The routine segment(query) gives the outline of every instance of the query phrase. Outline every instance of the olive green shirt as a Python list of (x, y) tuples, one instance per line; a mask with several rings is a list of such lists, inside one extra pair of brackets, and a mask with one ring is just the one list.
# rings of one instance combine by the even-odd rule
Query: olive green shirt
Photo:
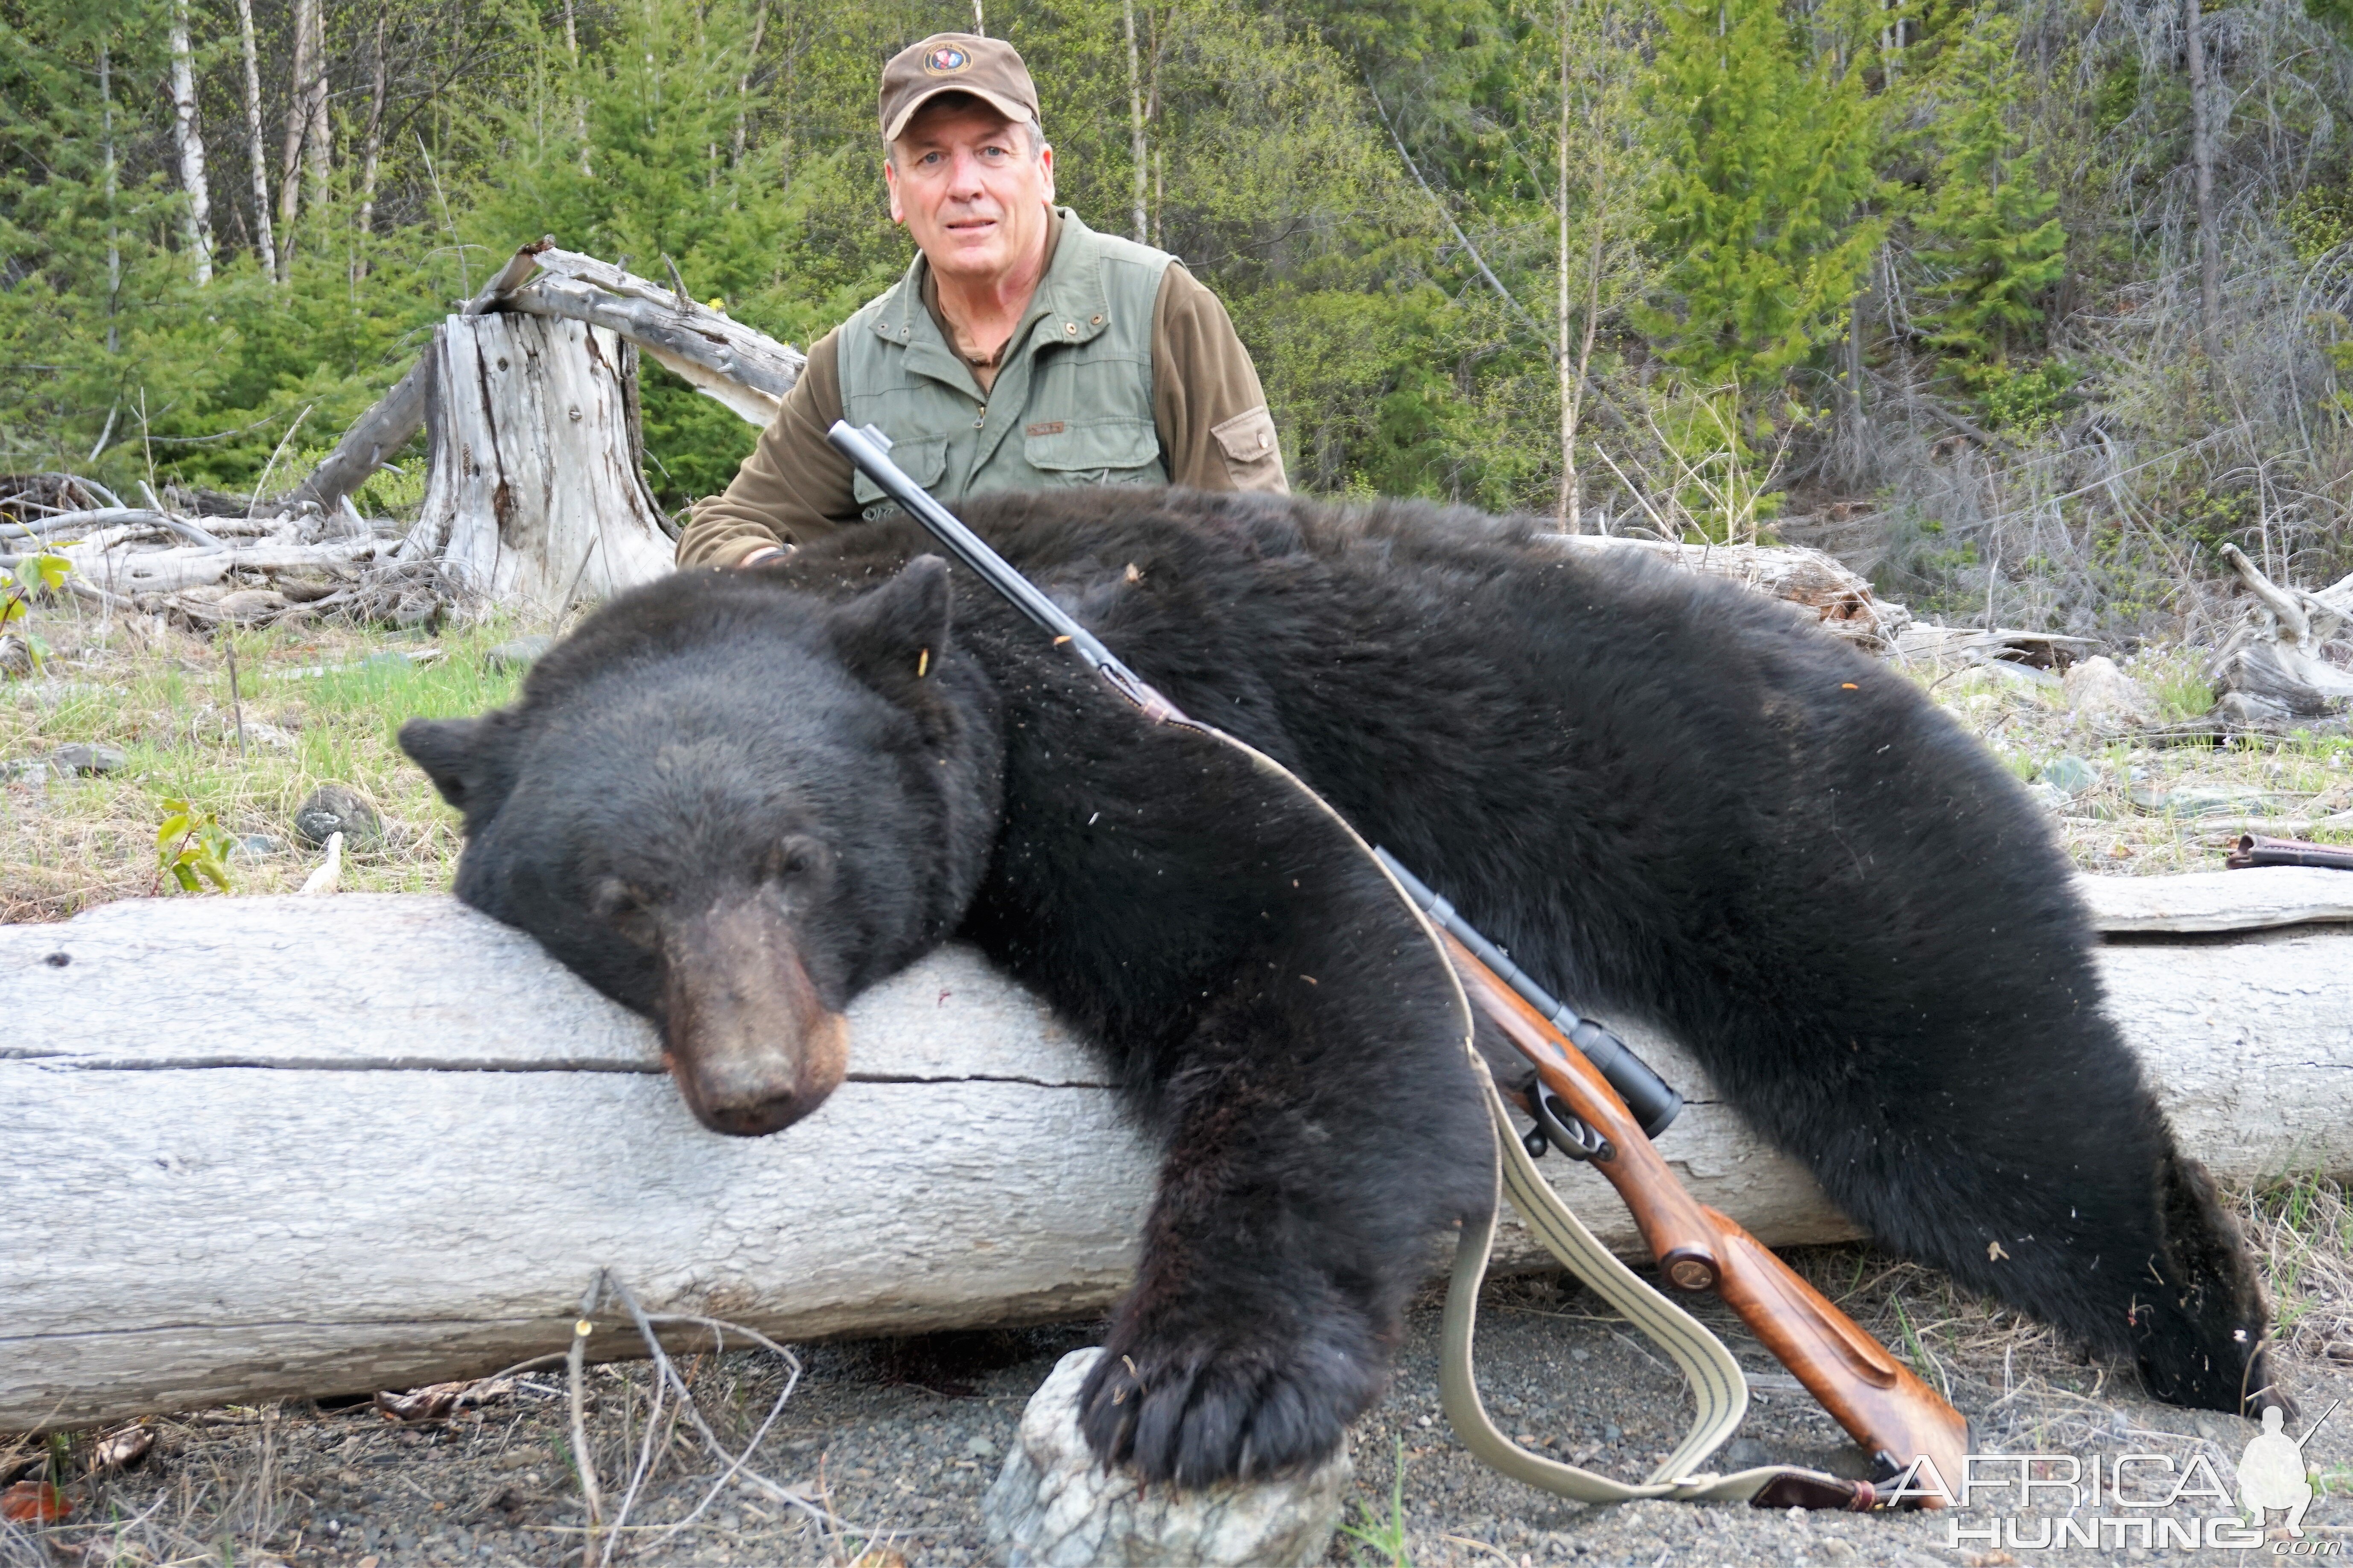
[[(1288, 491), (1281, 457), (1256, 370), (1217, 297), (1172, 260), (1162, 276), (1155, 302), (1150, 338), (1151, 401), (1163, 468), (1172, 482), (1200, 489)], [(843, 411), (839, 329), (814, 344), (802, 376), (724, 494), (697, 501), (676, 550), (679, 566), (733, 565), (757, 549), (812, 541), (861, 516), (852, 466), (824, 437)], [(919, 261), (923, 300), (943, 338), (953, 344), (955, 337), (939, 309), (935, 281)], [(1053, 271), (1063, 224), (1050, 227), (1041, 293)]]

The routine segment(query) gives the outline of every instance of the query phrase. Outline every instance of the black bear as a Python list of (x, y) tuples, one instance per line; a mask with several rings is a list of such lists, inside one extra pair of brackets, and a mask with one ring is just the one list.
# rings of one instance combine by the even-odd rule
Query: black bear
[[(698, 1117), (724, 1133), (766, 1134), (815, 1110), (846, 1070), (849, 999), (952, 935), (971, 941), (1057, 1005), (1105, 1055), (1168, 1151), (1134, 1286), (1083, 1398), (1082, 1425), (1099, 1455), (1187, 1485), (1317, 1461), (1382, 1390), (1405, 1300), (1444, 1228), (1492, 1202), (1491, 1149), (1451, 990), (1412, 917), (1326, 816), (1227, 747), (1138, 715), (900, 519), (858, 527), (753, 573), (685, 573), (617, 598), (533, 669), (517, 705), (471, 721), (409, 721), (399, 739), (465, 819), (458, 892), (661, 1027), (674, 1076)], [(967, 521), (1181, 707), (1290, 766), (1580, 1011), (1653, 1022), (1687, 1044), (1741, 1111), (1882, 1242), (2137, 1363), (2158, 1397), (2224, 1411), (2266, 1398), (2261, 1288), (2200, 1168), (2184, 1157), (2109, 1019), (2065, 862), (2014, 779), (1908, 682), (1756, 595), (1616, 557), (1567, 553), (1525, 524), (1402, 502), (1341, 510), (1279, 498), (1115, 489), (974, 501)]]

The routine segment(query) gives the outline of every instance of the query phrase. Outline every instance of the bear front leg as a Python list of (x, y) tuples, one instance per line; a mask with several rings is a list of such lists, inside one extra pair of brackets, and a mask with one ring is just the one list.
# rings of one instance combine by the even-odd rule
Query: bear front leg
[(1320, 1021), (1264, 994), (1216, 1008), (1196, 1035), (1162, 1101), (1169, 1122), (1168, 1154), (1146, 1226), (1135, 1284), (1081, 1394), (1081, 1424), (1094, 1452), (1152, 1480), (1199, 1485), (1313, 1468), (1339, 1447), (1345, 1426), (1384, 1392), (1407, 1298), (1430, 1269), (1434, 1234), (1492, 1203), (1492, 1152), (1481, 1099), (1458, 1041), (1398, 1048), (1398, 1018), (1355, 1019), (1353, 1050), (1315, 1049), (1315, 1037), (1333, 1032), (1327, 996), (1287, 974), (1281, 988), (1325, 1003)]

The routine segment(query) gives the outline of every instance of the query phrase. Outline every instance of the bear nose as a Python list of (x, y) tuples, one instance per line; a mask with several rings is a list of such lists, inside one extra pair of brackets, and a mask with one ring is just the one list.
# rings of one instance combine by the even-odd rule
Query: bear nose
[(822, 1102), (823, 1095), (812, 1099), (788, 1093), (738, 1106), (705, 1104), (699, 1120), (711, 1130), (732, 1136), (760, 1137), (779, 1131), (802, 1118)]
[(667, 934), (665, 1000), (667, 1060), (691, 1111), (710, 1130), (733, 1136), (762, 1136), (782, 1130), (816, 1110), (839, 1083), (847, 1067), (847, 1024), (842, 1016), (825, 1005), (797, 953), (791, 925), (768, 900), (746, 899), (720, 903)]

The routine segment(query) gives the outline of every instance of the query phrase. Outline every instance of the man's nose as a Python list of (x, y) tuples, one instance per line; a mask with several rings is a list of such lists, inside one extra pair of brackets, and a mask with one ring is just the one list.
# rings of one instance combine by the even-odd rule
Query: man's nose
[(983, 166), (976, 153), (959, 150), (952, 155), (948, 185), (948, 194), (952, 199), (970, 201), (982, 198), (987, 193), (981, 178)]

